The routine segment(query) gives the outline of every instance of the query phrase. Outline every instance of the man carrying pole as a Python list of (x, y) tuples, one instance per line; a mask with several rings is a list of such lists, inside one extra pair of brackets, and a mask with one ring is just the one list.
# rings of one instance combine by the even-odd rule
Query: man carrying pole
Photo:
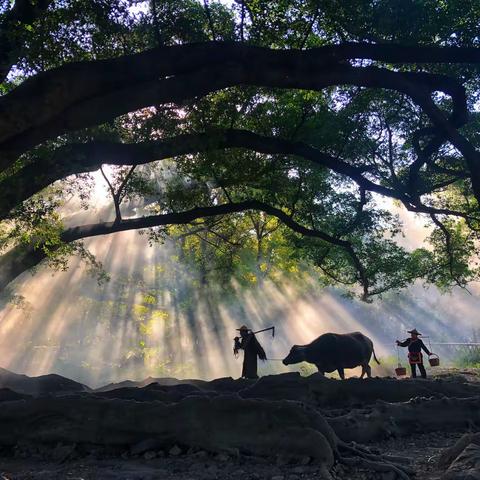
[(264, 361), (267, 359), (265, 352), (255, 336), (255, 333), (259, 333), (268, 330), (272, 330), (272, 335), (274, 335), (274, 326), (257, 332), (252, 331), (244, 325), (237, 329), (240, 333), (240, 337), (234, 337), (234, 355), (237, 356), (240, 349), (244, 349), (244, 357), (242, 371), (242, 378), (254, 379), (258, 379), (257, 368), (257, 357)]

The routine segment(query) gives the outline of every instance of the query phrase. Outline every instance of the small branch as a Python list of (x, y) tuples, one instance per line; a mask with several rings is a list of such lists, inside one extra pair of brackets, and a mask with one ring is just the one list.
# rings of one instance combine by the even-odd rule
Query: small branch
[(133, 165), (129, 170), (126, 175), (118, 189), (117, 193), (117, 197), (120, 204), (123, 199), (125, 198), (126, 192), (125, 188), (133, 173), (137, 166)]
[(100, 168), (101, 173), (107, 184), (113, 200), (115, 211), (115, 222), (118, 222), (117, 223), (121, 221), (121, 216), (120, 205), (118, 197), (113, 186), (105, 173), (103, 169), (103, 164)]

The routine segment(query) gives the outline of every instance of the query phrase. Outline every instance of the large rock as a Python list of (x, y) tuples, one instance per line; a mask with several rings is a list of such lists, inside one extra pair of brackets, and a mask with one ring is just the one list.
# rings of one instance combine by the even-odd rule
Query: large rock
[(90, 388), (82, 384), (56, 374), (52, 374), (35, 377), (30, 377), (26, 375), (17, 374), (0, 367), (0, 388), (7, 388), (17, 393), (35, 396), (50, 394), (55, 395), (60, 394), (86, 392), (91, 392)]

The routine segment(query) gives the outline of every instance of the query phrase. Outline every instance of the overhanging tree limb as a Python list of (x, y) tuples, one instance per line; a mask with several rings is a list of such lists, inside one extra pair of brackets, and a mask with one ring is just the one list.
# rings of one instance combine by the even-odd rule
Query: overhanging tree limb
[[(247, 200), (245, 201), (205, 207), (198, 207), (184, 212), (170, 213), (110, 222), (83, 225), (69, 228), (62, 233), (61, 240), (65, 243), (70, 243), (82, 239), (124, 231), (143, 229), (176, 224), (187, 224), (197, 219), (202, 218), (229, 214), (252, 210), (262, 211), (277, 218), (292, 230), (301, 235), (317, 238), (332, 245), (342, 248), (349, 256), (355, 269), (358, 273), (359, 279), (362, 286), (364, 299), (368, 296), (369, 281), (364, 268), (354, 248), (350, 242), (333, 236), (320, 230), (308, 228), (295, 221), (292, 217), (280, 209), (256, 200)], [(28, 245), (30, 246), (19, 245), (0, 257), (0, 290), (4, 288), (20, 274), (41, 262), (47, 255), (41, 246)]]
[[(373, 66), (365, 67), (353, 67), (345, 61), (352, 58), (388, 58), (389, 53), (394, 61), (425, 61), (426, 53), (432, 49), (421, 50), (422, 55), (416, 54), (411, 48), (398, 46), (394, 49), (384, 45), (353, 44), (333, 46), (308, 50), (274, 50), (234, 43), (210, 42), (208, 43), (165, 47), (141, 53), (108, 60), (71, 63), (28, 79), (13, 91), (0, 99), (0, 153), (0, 168), (7, 168), (19, 154), (48, 139), (54, 138), (63, 133), (98, 124), (130, 111), (150, 105), (171, 102), (177, 103), (234, 85), (252, 85), (262, 87), (320, 90), (332, 85), (354, 85), (372, 88), (386, 88), (409, 94), (408, 82), (431, 92), (439, 90), (453, 98), (452, 120), (456, 126), (465, 123), (467, 116), (465, 93), (461, 83), (447, 76), (422, 72), (401, 72)], [(458, 49), (460, 61), (480, 62), (477, 49)], [(432, 55), (433, 61), (446, 61), (452, 57), (452, 50), (436, 49), (437, 55)]]
[(327, 154), (305, 143), (292, 141), (276, 137), (269, 137), (245, 130), (231, 129), (179, 135), (170, 139), (134, 144), (95, 141), (81, 144), (69, 144), (56, 150), (51, 156), (39, 158), (0, 183), (0, 218), (4, 218), (10, 210), (31, 196), (54, 182), (72, 174), (89, 172), (99, 169), (101, 164), (124, 165), (139, 165), (155, 161), (187, 154), (192, 154), (228, 148), (244, 148), (266, 154), (294, 155), (309, 160), (314, 164), (350, 178), (363, 190), (377, 193), (383, 196), (399, 200), (411, 211), (418, 213), (434, 213), (466, 217), (463, 213), (452, 210), (430, 207), (422, 204), (414, 194), (410, 196), (403, 192), (372, 181), (365, 176), (365, 168)]

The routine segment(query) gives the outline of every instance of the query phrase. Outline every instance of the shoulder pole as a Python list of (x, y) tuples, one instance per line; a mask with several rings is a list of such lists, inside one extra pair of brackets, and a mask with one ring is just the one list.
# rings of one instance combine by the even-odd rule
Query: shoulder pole
[(275, 335), (275, 326), (273, 326), (254, 332), (251, 333), (255, 334), (271, 330), (272, 332), (272, 337), (276, 336)]

